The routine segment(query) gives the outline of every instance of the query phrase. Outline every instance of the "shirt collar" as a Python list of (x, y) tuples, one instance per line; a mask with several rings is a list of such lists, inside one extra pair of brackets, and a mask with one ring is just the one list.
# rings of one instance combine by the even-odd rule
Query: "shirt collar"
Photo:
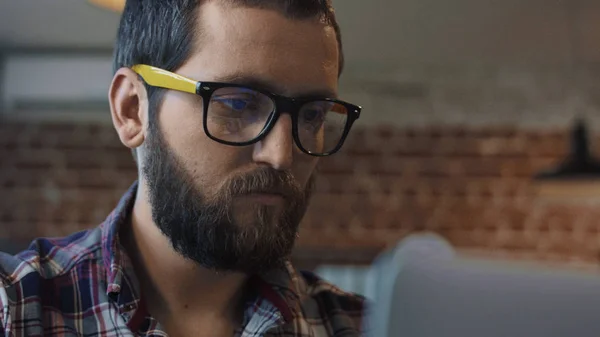
[(303, 278), (299, 276), (288, 260), (282, 268), (272, 270), (267, 273), (251, 277), (251, 281), (259, 296), (259, 300), (267, 299), (271, 303), (280, 311), (283, 321), (279, 323), (288, 323), (297, 318), (302, 318), (302, 313), (301, 304), (307, 296), (307, 286)]
[[(121, 306), (128, 310), (135, 309), (139, 303), (139, 285), (132, 264), (119, 240), (119, 229), (130, 224), (130, 216), (133, 206), (138, 186), (137, 180), (122, 197), (117, 206), (101, 226), (102, 236), (102, 256), (107, 278), (107, 294)], [(275, 269), (263, 274), (250, 277), (251, 286), (255, 288), (258, 295), (257, 301), (268, 300), (280, 312), (283, 320), (281, 324), (288, 323), (297, 318), (302, 317), (302, 310), (300, 306), (307, 295), (307, 286), (303, 278), (298, 274), (289, 261), (281, 268)]]
[(117, 206), (107, 218), (101, 226), (102, 238), (102, 256), (107, 278), (107, 295), (115, 300), (122, 305), (131, 306), (138, 301), (139, 287), (132, 264), (123, 247), (119, 239), (119, 231), (122, 226), (127, 226), (130, 222), (130, 217), (136, 195), (138, 184), (136, 180), (133, 184), (122, 197)]

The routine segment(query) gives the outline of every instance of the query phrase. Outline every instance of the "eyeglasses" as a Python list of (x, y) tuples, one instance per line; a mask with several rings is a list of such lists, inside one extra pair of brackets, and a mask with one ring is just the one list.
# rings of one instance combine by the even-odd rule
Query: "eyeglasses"
[(281, 113), (289, 113), (292, 118), (292, 132), (294, 140), (299, 149), (307, 154), (315, 156), (327, 156), (339, 151), (353, 124), (360, 117), (361, 107), (332, 98), (290, 98), (245, 86), (228, 83), (195, 81), (180, 75), (158, 68), (146, 65), (135, 65), (131, 69), (142, 77), (147, 85), (201, 95), (203, 103), (203, 128), (208, 137), (219, 143), (235, 146), (245, 146), (253, 144), (263, 139), (275, 125)]

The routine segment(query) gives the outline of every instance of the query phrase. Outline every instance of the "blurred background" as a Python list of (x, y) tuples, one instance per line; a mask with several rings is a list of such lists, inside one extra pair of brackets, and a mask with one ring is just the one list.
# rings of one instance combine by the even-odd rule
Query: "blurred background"
[[(461, 253), (505, 259), (534, 261), (595, 270), (600, 264), (600, 172), (593, 157), (600, 153), (600, 2), (591, 0), (420, 0), (384, 1), (334, 0), (344, 39), (347, 66), (341, 81), (341, 98), (362, 105), (364, 111), (340, 154), (321, 161), (318, 187), (304, 222), (294, 258), (300, 268), (319, 268), (326, 274), (342, 265), (360, 269), (410, 233), (437, 232)], [(17, 251), (39, 236), (61, 236), (100, 224), (138, 174), (130, 152), (121, 145), (111, 124), (106, 97), (112, 75), (111, 52), (120, 14), (80, 0), (0, 0), (0, 240), (0, 250)]]

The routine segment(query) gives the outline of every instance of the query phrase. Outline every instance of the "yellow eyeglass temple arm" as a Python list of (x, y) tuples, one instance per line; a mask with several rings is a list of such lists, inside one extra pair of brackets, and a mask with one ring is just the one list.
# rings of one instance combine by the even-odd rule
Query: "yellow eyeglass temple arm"
[(147, 84), (151, 85), (151, 86), (174, 90), (196, 94), (196, 90), (197, 82), (183, 76), (158, 68), (152, 66), (139, 64), (132, 67), (132, 70), (141, 76)]

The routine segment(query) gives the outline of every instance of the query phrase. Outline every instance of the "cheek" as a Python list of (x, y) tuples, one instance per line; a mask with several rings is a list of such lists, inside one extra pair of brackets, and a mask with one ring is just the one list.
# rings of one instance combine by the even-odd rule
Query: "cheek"
[(233, 148), (214, 142), (205, 135), (202, 122), (202, 115), (201, 100), (195, 100), (177, 93), (167, 93), (158, 117), (161, 131), (165, 141), (176, 156), (179, 162), (197, 185), (205, 189), (218, 184), (235, 165), (236, 154), (232, 152)]
[(166, 142), (182, 163), (187, 162), (189, 158), (201, 161), (205, 158), (198, 158), (194, 150), (196, 147), (202, 147), (205, 141), (202, 124), (202, 112), (192, 98), (185, 97), (180, 93), (169, 92), (166, 95), (158, 117), (161, 131)]
[(204, 136), (202, 122), (202, 107), (200, 99), (196, 100), (191, 94), (183, 93), (172, 91), (168, 91), (165, 95), (163, 102), (160, 109), (158, 119), (161, 130), (164, 137), (173, 148), (183, 150), (191, 144), (200, 140)]

